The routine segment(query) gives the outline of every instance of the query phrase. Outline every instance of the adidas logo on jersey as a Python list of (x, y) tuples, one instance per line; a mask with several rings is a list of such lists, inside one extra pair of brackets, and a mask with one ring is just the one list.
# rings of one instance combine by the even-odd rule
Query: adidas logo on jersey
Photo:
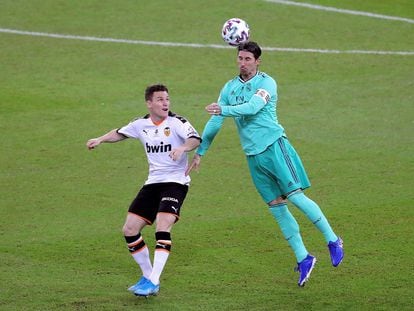
[(170, 144), (163, 145), (165, 144), (162, 142), (158, 145), (148, 145), (150, 144), (146, 143), (146, 149), (147, 153), (159, 153), (170, 152), (172, 149), (172, 145)]

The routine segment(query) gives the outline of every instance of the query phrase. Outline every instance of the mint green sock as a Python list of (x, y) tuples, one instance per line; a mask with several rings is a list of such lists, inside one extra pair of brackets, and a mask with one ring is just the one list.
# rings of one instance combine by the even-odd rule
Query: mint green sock
[(307, 217), (319, 230), (323, 234), (325, 239), (328, 244), (330, 240), (331, 241), (336, 241), (338, 238), (332, 229), (329, 223), (320, 208), (315, 202), (310, 199), (302, 192), (297, 192), (287, 197), (290, 202), (291, 202), (304, 213)]
[(269, 209), (272, 214), (276, 220), (281, 230), (284, 237), (292, 249), (294, 253), (298, 263), (307, 257), (308, 253), (304, 245), (300, 234), (299, 227), (298, 223), (288, 209), (286, 204), (280, 204), (276, 205), (272, 205)]

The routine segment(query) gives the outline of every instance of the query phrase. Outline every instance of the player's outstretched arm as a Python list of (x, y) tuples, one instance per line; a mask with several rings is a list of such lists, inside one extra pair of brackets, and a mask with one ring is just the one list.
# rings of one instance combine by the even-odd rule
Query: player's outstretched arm
[(90, 150), (94, 149), (102, 143), (113, 143), (126, 139), (126, 137), (122, 135), (117, 132), (117, 129), (114, 129), (109, 132), (99, 137), (95, 138), (89, 139), (86, 144), (87, 148)]

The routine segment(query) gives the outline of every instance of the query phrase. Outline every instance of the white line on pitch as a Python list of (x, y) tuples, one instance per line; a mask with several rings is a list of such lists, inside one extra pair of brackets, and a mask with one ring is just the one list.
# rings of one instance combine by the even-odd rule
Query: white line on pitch
[(344, 9), (339, 9), (339, 8), (323, 6), (319, 5), (315, 5), (307, 3), (299, 2), (284, 0), (266, 0), (267, 2), (271, 2), (281, 4), (296, 6), (300, 6), (312, 9), (335, 12), (340, 13), (365, 16), (370, 17), (382, 19), (391, 20), (401, 21), (409, 23), (414, 23), (414, 20), (412, 19), (400, 17), (377, 14), (372, 13), (368, 12), (359, 11)]
[[(0, 33), (4, 33), (20, 35), (35, 36), (53, 38), (62, 39), (79, 40), (101, 42), (119, 43), (143, 45), (173, 47), (207, 48), (226, 49), (235, 48), (227, 45), (209, 44), (181, 43), (135, 40), (107, 38), (88, 36), (67, 35), (61, 34), (38, 32), (26, 31), (3, 28), (0, 28)], [(339, 54), (364, 54), (387, 55), (414, 55), (414, 51), (381, 51), (359, 50), (335, 50), (313, 49), (286, 48), (270, 47), (263, 47), (263, 50), (272, 51), (287, 52), (310, 53)]]

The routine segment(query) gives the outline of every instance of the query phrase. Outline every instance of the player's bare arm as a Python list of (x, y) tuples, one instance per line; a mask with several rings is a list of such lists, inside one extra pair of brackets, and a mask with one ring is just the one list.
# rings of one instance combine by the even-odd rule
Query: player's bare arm
[(186, 138), (185, 143), (180, 146), (172, 150), (169, 156), (175, 161), (181, 158), (181, 157), (185, 152), (189, 152), (193, 150), (199, 146), (200, 144), (200, 140), (197, 138), (191, 137), (187, 139)]
[(117, 132), (117, 129), (114, 129), (99, 137), (95, 138), (93, 138), (87, 141), (86, 145), (90, 151), (91, 150), (94, 149), (102, 143), (113, 143), (126, 139), (126, 137), (122, 135)]
[(197, 173), (199, 170), (199, 169), (201, 161), (201, 155), (195, 153), (192, 160), (190, 164), (187, 168), (185, 174), (186, 176), (190, 174), (192, 170), (195, 170)]

